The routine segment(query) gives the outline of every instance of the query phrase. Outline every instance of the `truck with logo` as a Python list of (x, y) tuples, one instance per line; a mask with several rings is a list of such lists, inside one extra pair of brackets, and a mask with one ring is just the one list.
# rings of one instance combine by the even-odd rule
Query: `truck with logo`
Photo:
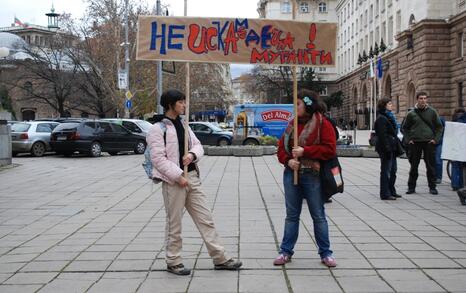
[(260, 143), (259, 136), (272, 136), (277, 138), (281, 137), (293, 115), (293, 104), (241, 104), (234, 106), (234, 111), (233, 115), (234, 123), (234, 136), (233, 140), (234, 144), (253, 145), (259, 145)]
[[(283, 134), (289, 122), (293, 116), (293, 104), (242, 104), (234, 106), (234, 119), (233, 144), (254, 145), (259, 145), (260, 141), (259, 137), (264, 136), (272, 136), (279, 139)], [(337, 140), (337, 145), (348, 145), (352, 143), (353, 139), (352, 135), (337, 127), (339, 137)]]

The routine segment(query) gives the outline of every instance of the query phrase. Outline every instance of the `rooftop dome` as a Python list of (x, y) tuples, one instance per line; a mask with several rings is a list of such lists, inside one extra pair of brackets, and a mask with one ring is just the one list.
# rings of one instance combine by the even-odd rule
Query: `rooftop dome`
[(20, 37), (14, 34), (5, 32), (0, 32), (0, 47), (5, 47), (14, 52), (23, 51), (23, 49), (28, 47), (27, 43)]

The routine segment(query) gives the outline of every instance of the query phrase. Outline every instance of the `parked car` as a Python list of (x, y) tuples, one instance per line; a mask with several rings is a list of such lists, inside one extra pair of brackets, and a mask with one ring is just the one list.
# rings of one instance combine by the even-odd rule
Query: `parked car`
[(198, 138), (203, 145), (213, 145), (222, 146), (231, 145), (233, 137), (233, 132), (225, 131), (213, 124), (209, 122), (189, 122), (189, 126)]
[(99, 121), (108, 121), (121, 125), (129, 130), (134, 133), (141, 134), (142, 134), (147, 137), (147, 134), (152, 124), (144, 120), (135, 119), (115, 118), (105, 118), (107, 119), (102, 119)]
[(111, 155), (115, 155), (119, 152), (126, 151), (133, 151), (137, 154), (143, 154), (146, 147), (145, 137), (140, 134), (135, 134), (120, 125), (106, 121), (90, 120), (86, 120), (81, 122), (63, 123), (56, 127), (52, 133), (51, 138), (51, 145), (53, 150), (59, 154), (69, 156), (76, 152), (87, 154), (93, 157), (98, 157), (103, 152), (107, 152)]
[(51, 151), (50, 140), (50, 135), (52, 131), (59, 123), (51, 121), (39, 121), (41, 122), (32, 121), (30, 122), (16, 122), (11, 125), (12, 151), (13, 157), (20, 153), (30, 153), (34, 156), (39, 157), (44, 155), (46, 151)]
[(341, 129), (342, 128), (337, 127), (337, 129), (339, 133), (339, 137), (337, 141), (337, 145), (350, 145), (352, 142), (353, 144), (353, 139), (352, 135), (345, 133), (347, 132)]
[(33, 120), (35, 121), (52, 121), (61, 123), (68, 122), (80, 122), (88, 119), (86, 118), (81, 118), (63, 117), (59, 117), (57, 118), (41, 118)]

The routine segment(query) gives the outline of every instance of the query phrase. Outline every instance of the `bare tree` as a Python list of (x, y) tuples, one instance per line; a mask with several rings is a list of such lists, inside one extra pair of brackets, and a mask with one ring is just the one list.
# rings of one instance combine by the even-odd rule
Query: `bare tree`
[(69, 109), (75, 109), (76, 104), (72, 98), (77, 90), (75, 83), (78, 73), (77, 65), (69, 58), (69, 54), (71, 41), (68, 36), (60, 34), (55, 34), (50, 40), (47, 47), (42, 47), (24, 48), (24, 53), (30, 56), (23, 60), (17, 60), (16, 63), (19, 69), (15, 75), (10, 78), (7, 82), (9, 86), (21, 89), (24, 94), (19, 100), (24, 100), (48, 105), (55, 110), (62, 116), (66, 116)]
[[(267, 102), (291, 103), (293, 95), (293, 84), (291, 67), (287, 66), (261, 66), (259, 65), (254, 67), (251, 73), (251, 78), (247, 88), (251, 92), (264, 92), (268, 98), (267, 97)], [(317, 78), (313, 69), (307, 67), (298, 69), (298, 87), (309, 89), (319, 92), (323, 89), (321, 82)]]

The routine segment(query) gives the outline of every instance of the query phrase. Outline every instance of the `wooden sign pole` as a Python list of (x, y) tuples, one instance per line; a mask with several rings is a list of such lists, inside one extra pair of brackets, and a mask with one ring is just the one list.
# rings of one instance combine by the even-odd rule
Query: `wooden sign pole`
[[(189, 137), (190, 139), (189, 131), (190, 103), (190, 63), (188, 62), (187, 61), (185, 69), (186, 73), (186, 90), (185, 95), (186, 99), (185, 114), (184, 127), (185, 131), (184, 144), (184, 153), (185, 157), (188, 153), (189, 151)], [(187, 180), (188, 176), (188, 166), (184, 166), (184, 176)], [(185, 0), (184, 3), (184, 16), (187, 16), (187, 0)]]
[[(294, 113), (293, 130), (293, 134), (294, 148), (298, 147), (298, 119), (297, 102), (298, 98), (297, 91), (298, 91), (297, 86), (297, 75), (296, 70), (297, 72), (296, 66), (292, 66), (293, 86), (293, 97)], [(298, 185), (298, 171), (294, 169), (294, 185)]]
[[(298, 119), (297, 102), (298, 98), (297, 91), (298, 93), (297, 78), (297, 67), (293, 65), (292, 69), (293, 85), (293, 95), (294, 115), (293, 132), (293, 136), (294, 148), (298, 147)], [(292, 2), (292, 17), (294, 21), (296, 17), (297, 1), (295, 0), (293, 1)], [(298, 185), (298, 171), (294, 169), (294, 185)]]

